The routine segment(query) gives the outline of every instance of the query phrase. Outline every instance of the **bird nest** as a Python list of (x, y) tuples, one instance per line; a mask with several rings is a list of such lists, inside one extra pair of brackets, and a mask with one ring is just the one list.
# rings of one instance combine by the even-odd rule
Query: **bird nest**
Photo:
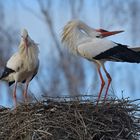
[(32, 103), (26, 104), (20, 104), (15, 111), (7, 108), (1, 107), (0, 110), (0, 140), (138, 140), (140, 129), (140, 107), (137, 101), (140, 100), (131, 101), (127, 99), (112, 99), (108, 101), (104, 104), (100, 102), (97, 109), (95, 103), (88, 98), (84, 96), (79, 98), (50, 98), (46, 97), (43, 101), (36, 101)]

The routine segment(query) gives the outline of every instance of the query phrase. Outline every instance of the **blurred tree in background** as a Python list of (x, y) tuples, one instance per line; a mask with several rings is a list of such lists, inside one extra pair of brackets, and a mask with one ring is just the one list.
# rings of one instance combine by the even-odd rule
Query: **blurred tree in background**
[[(85, 60), (70, 54), (69, 52), (62, 47), (60, 35), (63, 27), (69, 20), (74, 19), (78, 19), (82, 20), (89, 25), (93, 27), (99, 27), (104, 28), (108, 30), (120, 29), (121, 28), (127, 30), (126, 32), (127, 36), (123, 36), (124, 42), (121, 39), (120, 43), (124, 43), (126, 41), (126, 45), (129, 41), (132, 45), (140, 44), (139, 36), (140, 34), (140, 13), (140, 0), (105, 0), (64, 0), (39, 0), (33, 1), (37, 7), (36, 10), (32, 4), (26, 1), (14, 1), (18, 4), (18, 9), (28, 12), (38, 20), (42, 22), (46, 30), (44, 36), (46, 36), (46, 40), (42, 43), (48, 48), (45, 55), (45, 50), (41, 50), (41, 45), (40, 48), (40, 59), (41, 63), (39, 72), (37, 76), (32, 83), (36, 83), (38, 86), (40, 94), (55, 96), (63, 94), (73, 95), (77, 95), (88, 92), (92, 94), (97, 94), (99, 87), (99, 82), (97, 73), (94, 70), (94, 65)], [(140, 76), (136, 74), (140, 69), (138, 65), (134, 64), (130, 65), (126, 63), (122, 65), (114, 63), (109, 63), (108, 68), (113, 78), (112, 88), (120, 91), (126, 88), (130, 93), (134, 93), (138, 92), (140, 88), (139, 83), (136, 79), (140, 79)], [(19, 40), (17, 41), (19, 30), (18, 26), (13, 26), (9, 27), (5, 26), (5, 15), (5, 8), (4, 10), (5, 0), (0, 3), (0, 16), (1, 20), (0, 27), (0, 43), (1, 41), (0, 49), (1, 53), (0, 58), (0, 66), (3, 67), (7, 59), (11, 53), (11, 47), (18, 44)], [(41, 54), (44, 52), (44, 56)], [(132, 70), (134, 66), (136, 68)], [(122, 37), (120, 34), (120, 38)]]

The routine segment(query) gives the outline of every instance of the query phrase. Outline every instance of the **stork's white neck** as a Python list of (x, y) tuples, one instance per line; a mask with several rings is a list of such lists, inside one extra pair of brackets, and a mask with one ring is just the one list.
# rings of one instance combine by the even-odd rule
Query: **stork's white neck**
[(27, 43), (28, 47), (28, 55), (27, 57), (25, 46), (24, 47), (25, 43), (23, 40), (22, 40), (19, 46), (19, 54), (20, 54), (22, 58), (27, 59), (26, 63), (27, 62), (29, 62), (25, 65), (28, 65), (28, 69), (29, 71), (34, 68), (31, 67), (36, 66), (36, 63), (38, 63), (38, 57), (39, 51), (38, 47), (36, 43), (33, 42), (35, 41), (29, 42)]
[(26, 55), (25, 44), (25, 43), (22, 39), (19, 46), (19, 54), (25, 56)]

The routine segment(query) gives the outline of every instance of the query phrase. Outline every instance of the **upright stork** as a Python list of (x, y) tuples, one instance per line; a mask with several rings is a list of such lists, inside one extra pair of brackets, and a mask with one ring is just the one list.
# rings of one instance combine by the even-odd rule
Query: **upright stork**
[(124, 31), (110, 31), (112, 32), (102, 29), (95, 29), (90, 27), (83, 22), (78, 20), (70, 20), (65, 26), (62, 33), (62, 42), (71, 52), (84, 58), (89, 60), (90, 61), (95, 63), (97, 67), (97, 70), (99, 74), (101, 81), (101, 85), (100, 90), (98, 95), (97, 106), (100, 99), (101, 94), (105, 84), (100, 68), (102, 67), (108, 79), (108, 82), (107, 87), (105, 92), (104, 101), (106, 100), (107, 95), (110, 84), (112, 79), (110, 75), (106, 69), (104, 64), (106, 61), (123, 62), (136, 63), (140, 63), (140, 48), (132, 48), (126, 45), (124, 45), (105, 39), (104, 37), (117, 34), (122, 32)]
[(11, 56), (11, 57), (8, 61), (6, 65), (3, 73), (1, 77), (0, 76), (0, 80), (7, 81), (9, 84), (10, 87), (12, 84), (16, 84), (14, 86), (13, 94), (13, 98), (15, 105), (16, 107), (17, 105), (16, 91), (18, 82), (23, 83), (25, 83), (24, 93), (23, 93), (25, 101), (27, 101), (27, 92), (29, 83), (37, 73), (38, 71), (39, 65), (39, 61), (38, 57), (39, 51), (37, 43), (34, 42), (30, 37), (26, 29), (23, 29), (21, 33), (21, 41), (17, 52)]

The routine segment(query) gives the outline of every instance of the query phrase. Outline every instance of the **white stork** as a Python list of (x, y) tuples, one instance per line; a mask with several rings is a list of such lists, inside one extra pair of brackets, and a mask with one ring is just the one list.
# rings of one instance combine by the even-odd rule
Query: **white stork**
[(100, 68), (102, 67), (108, 79), (108, 82), (107, 87), (105, 92), (104, 101), (106, 100), (107, 95), (110, 84), (112, 79), (110, 75), (107, 71), (104, 65), (104, 62), (108, 61), (123, 62), (136, 63), (140, 63), (140, 48), (130, 48), (129, 46), (120, 44), (106, 39), (103, 37), (105, 37), (119, 33), (124, 31), (114, 31), (110, 32), (102, 29), (99, 29), (97, 30), (90, 27), (81, 21), (77, 20), (71, 20), (73, 21), (69, 21), (65, 26), (62, 33), (62, 42), (64, 45), (65, 46), (70, 49), (71, 52), (77, 55), (79, 55), (95, 63), (97, 67), (97, 70), (99, 74), (101, 81), (101, 87), (98, 95), (97, 106), (103, 89), (105, 84)]
[(23, 29), (21, 33), (21, 40), (18, 51), (14, 54), (12, 56), (8, 61), (5, 68), (3, 73), (1, 77), (0, 76), (0, 80), (7, 81), (9, 84), (9, 86), (15, 83), (14, 89), (13, 92), (13, 98), (15, 105), (16, 107), (17, 105), (16, 92), (17, 84), (18, 82), (25, 83), (25, 88), (23, 94), (25, 101), (27, 101), (27, 91), (29, 83), (37, 73), (38, 72), (39, 62), (38, 56), (39, 50), (37, 45), (30, 37), (26, 29)]

